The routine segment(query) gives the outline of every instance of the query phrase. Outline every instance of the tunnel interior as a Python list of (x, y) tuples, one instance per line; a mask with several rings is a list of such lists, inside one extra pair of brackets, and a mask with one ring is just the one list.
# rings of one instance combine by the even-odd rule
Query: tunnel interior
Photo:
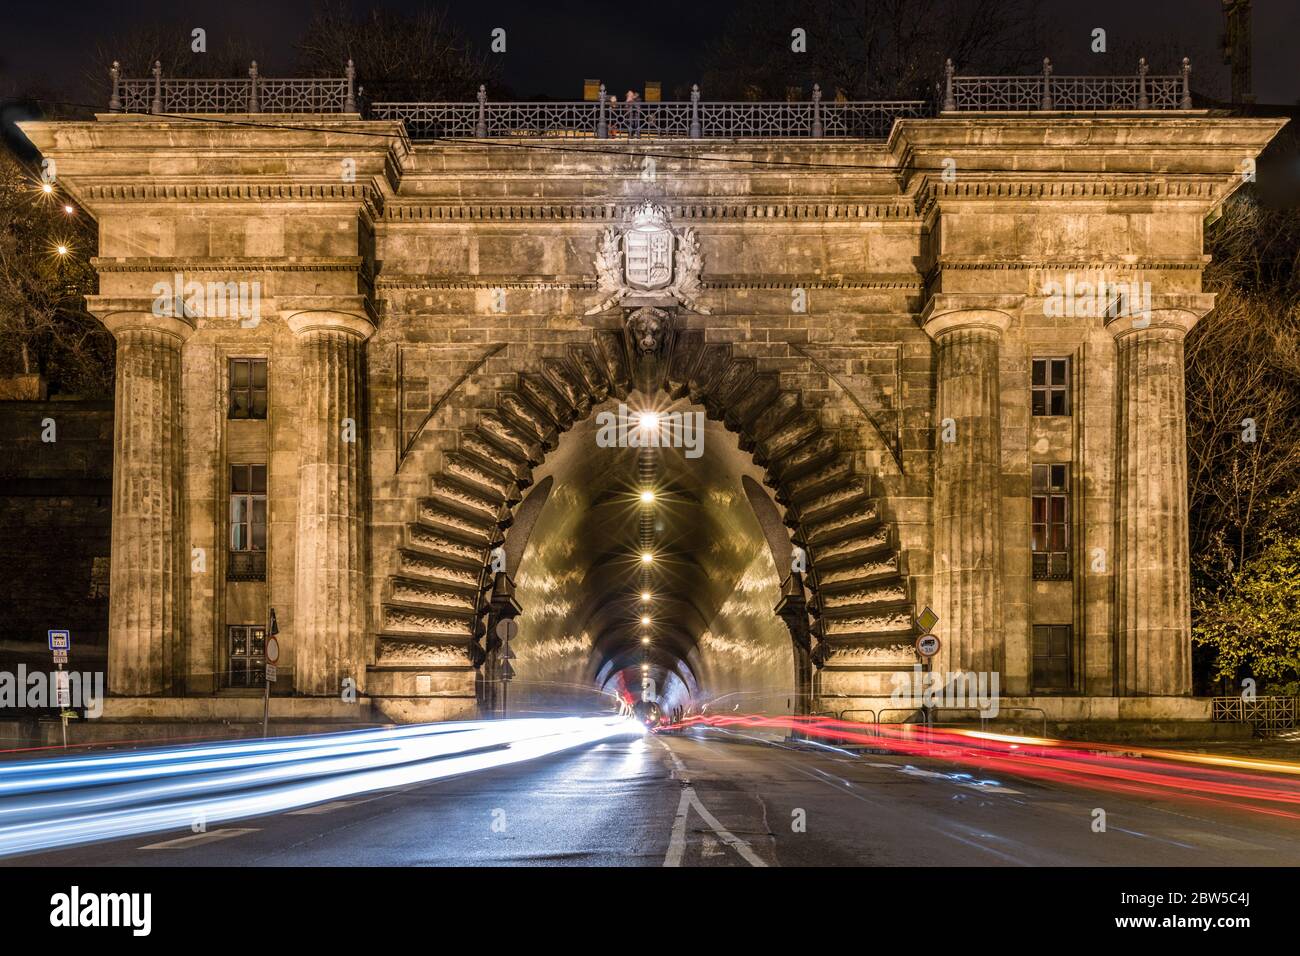
[[(763, 472), (721, 423), (706, 420), (702, 406), (634, 393), (622, 403), (611, 399), (566, 433), (534, 475), (534, 484), (506, 535), (506, 555), (520, 610), (512, 651), (511, 712), (609, 706), (616, 695), (641, 713), (746, 712), (791, 713), (795, 706), (796, 664), (789, 630), (775, 612), (782, 581), (777, 567), (788, 567), (791, 544), (778, 507), (762, 484)], [(626, 404), (627, 441), (611, 444), (620, 404)]]

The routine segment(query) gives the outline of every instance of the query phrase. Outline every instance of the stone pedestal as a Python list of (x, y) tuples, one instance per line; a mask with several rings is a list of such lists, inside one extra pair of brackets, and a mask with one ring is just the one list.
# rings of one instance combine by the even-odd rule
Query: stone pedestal
[(1183, 344), (1186, 333), (1212, 306), (1212, 296), (1199, 295), (1185, 308), (1153, 310), (1149, 318), (1117, 317), (1106, 322), (1118, 347), (1115, 393), (1117, 416), (1115, 575), (1115, 623), (1118, 693), (1129, 696), (1188, 695), (1191, 691), (1190, 571)]
[(342, 312), (312, 311), (289, 315), (288, 323), (298, 337), (303, 377), (296, 385), (302, 412), (301, 422), (294, 623), (291, 637), (296, 692), (311, 695), (339, 695), (350, 678), (360, 690), (368, 661), (364, 521), (364, 428), (363, 381), (364, 343), (375, 327), (368, 318)]
[(189, 558), (182, 503), (181, 348), (194, 329), (187, 321), (154, 315), (144, 310), (114, 311), (111, 303), (91, 299), (90, 306), (117, 339), (107, 689), (115, 695), (148, 696), (183, 692), (183, 625), (189, 568)]
[(935, 610), (940, 620), (934, 631), (942, 637), (942, 651), (934, 665), (937, 669), (1002, 673), (1005, 660), (1002, 626), (1001, 433), (999, 370), (1001, 338), (1019, 301), (1014, 297), (975, 301), (965, 295), (935, 295), (922, 313), (923, 326), (937, 345), (933, 513)]

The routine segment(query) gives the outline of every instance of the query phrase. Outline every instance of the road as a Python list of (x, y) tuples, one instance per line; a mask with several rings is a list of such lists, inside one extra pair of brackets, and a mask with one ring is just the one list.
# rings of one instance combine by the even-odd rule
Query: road
[[(189, 866), (567, 865), (650, 866), (982, 866), (1073, 865), (1123, 866), (1294, 865), (1300, 862), (1300, 822), (1212, 804), (1126, 795), (1004, 775), (991, 782), (986, 770), (964, 777), (960, 764), (908, 755), (859, 754), (782, 746), (713, 733), (619, 738), (518, 764), (334, 800), (286, 812), (223, 823), (200, 833), (178, 830), (1, 859), (0, 865)], [(1097, 809), (1105, 811), (1105, 831), (1096, 833)]]

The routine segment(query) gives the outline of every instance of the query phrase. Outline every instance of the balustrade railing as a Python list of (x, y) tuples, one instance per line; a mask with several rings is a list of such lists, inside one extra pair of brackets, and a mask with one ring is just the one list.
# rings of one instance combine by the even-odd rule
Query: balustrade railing
[(1257, 735), (1266, 736), (1282, 731), (1295, 729), (1300, 718), (1300, 698), (1285, 696), (1265, 696), (1250, 698), (1240, 696), (1212, 697), (1212, 719), (1216, 721), (1249, 722)]
[[(825, 101), (816, 85), (809, 101), (703, 101), (696, 85), (687, 101), (623, 103), (607, 96), (603, 85), (596, 100), (569, 102), (489, 102), (485, 87), (480, 86), (476, 102), (375, 102), (363, 110), (368, 118), (402, 121), (413, 140), (514, 137), (741, 138), (770, 137), (885, 139), (896, 120), (952, 112), (1055, 111), (1060, 112), (1190, 110), (1190, 62), (1184, 58), (1181, 75), (1151, 76), (1143, 59), (1135, 76), (1055, 76), (1048, 59), (1037, 76), (959, 76), (949, 59), (939, 102), (933, 106), (925, 100), (861, 101)], [(360, 94), (351, 60), (342, 78), (262, 78), (254, 61), (247, 79), (206, 79), (163, 77), (161, 64), (155, 61), (151, 78), (122, 78), (117, 62), (112, 67), (111, 111), (159, 114), (220, 113), (357, 113)]]

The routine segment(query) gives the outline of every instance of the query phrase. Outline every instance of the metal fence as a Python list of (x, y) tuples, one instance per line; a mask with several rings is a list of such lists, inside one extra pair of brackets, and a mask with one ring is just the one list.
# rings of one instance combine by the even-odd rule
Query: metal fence
[[(491, 102), (481, 85), (475, 102), (376, 102), (363, 109), (367, 118), (402, 121), (412, 139), (543, 137), (632, 138), (825, 138), (886, 139), (897, 119), (929, 117), (939, 112), (1128, 111), (1191, 109), (1190, 62), (1184, 58), (1181, 75), (1150, 76), (1145, 59), (1140, 61), (1137, 75), (1128, 76), (1054, 76), (1050, 61), (1045, 58), (1042, 73), (1034, 76), (959, 76), (949, 59), (938, 104), (922, 100), (860, 101), (825, 101), (817, 85), (807, 101), (704, 101), (696, 85), (687, 101), (626, 103), (607, 97), (604, 85), (595, 100), (564, 102)], [(357, 113), (361, 98), (351, 60), (342, 77), (277, 79), (262, 77), (254, 61), (247, 78), (211, 79), (164, 77), (160, 62), (155, 62), (150, 78), (122, 78), (117, 62), (112, 67), (111, 111), (155, 114), (233, 113)]]
[(1267, 735), (1281, 731), (1294, 729), (1297, 725), (1297, 715), (1300, 710), (1300, 698), (1281, 696), (1269, 696), (1250, 698), (1240, 696), (1212, 697), (1212, 719), (1216, 721), (1249, 722), (1257, 735)]

